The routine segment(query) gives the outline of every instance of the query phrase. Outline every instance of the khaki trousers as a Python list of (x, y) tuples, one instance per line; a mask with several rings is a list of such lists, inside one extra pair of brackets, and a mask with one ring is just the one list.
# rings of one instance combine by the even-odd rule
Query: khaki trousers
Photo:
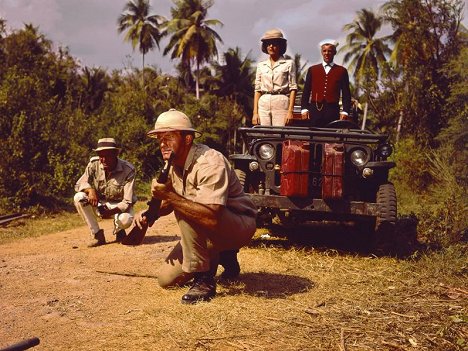
[(259, 99), (258, 104), (258, 113), (261, 126), (285, 126), (288, 108), (289, 108), (289, 97), (286, 95), (278, 94), (280, 95), (262, 94)]
[(204, 272), (217, 267), (219, 252), (227, 250), (238, 249), (248, 244), (255, 233), (256, 227), (256, 219), (250, 216), (237, 214), (224, 207), (216, 231), (211, 233), (207, 231), (186, 219), (181, 213), (174, 212), (181, 232), (181, 240), (173, 249), (161, 267), (158, 274), (158, 282), (161, 287), (167, 287), (181, 285), (190, 280), (195, 272)]

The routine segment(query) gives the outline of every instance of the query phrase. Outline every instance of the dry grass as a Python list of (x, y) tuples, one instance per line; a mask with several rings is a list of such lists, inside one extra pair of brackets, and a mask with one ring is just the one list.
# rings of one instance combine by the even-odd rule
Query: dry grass
[(240, 282), (229, 285), (218, 285), (218, 295), (212, 302), (191, 306), (180, 305), (179, 299), (186, 289), (158, 290), (153, 299), (161, 301), (158, 305), (139, 312), (148, 329), (141, 332), (148, 337), (165, 340), (156, 347), (166, 350), (419, 350), (467, 350), (468, 317), (466, 312), (468, 293), (466, 289), (467, 265), (467, 245), (459, 245), (440, 252), (423, 255), (419, 258), (403, 260), (343, 253), (330, 249), (318, 251), (310, 247), (302, 248), (283, 240), (265, 240), (259, 238), (260, 232), (253, 244), (241, 251), (240, 258), (243, 271)]
[[(324, 238), (304, 244), (273, 236), (268, 239), (266, 230), (258, 230), (253, 242), (239, 253), (242, 270), (240, 281), (229, 285), (218, 284), (218, 295), (211, 302), (190, 306), (180, 304), (180, 298), (187, 288), (164, 290), (156, 287), (153, 279), (138, 277), (109, 277), (108, 284), (128, 284), (128, 294), (136, 294), (140, 306), (116, 313), (112, 337), (106, 337), (104, 332), (99, 344), (107, 350), (122, 349), (123, 345), (132, 350), (323, 350), (355, 351), (376, 350), (468, 350), (467, 300), (468, 246), (464, 243), (450, 247), (442, 251), (415, 254), (405, 259), (376, 256), (345, 247), (351, 243), (328, 241)], [(97, 340), (90, 340), (78, 347), (65, 338), (62, 343), (63, 349), (93, 349)], [(89, 320), (100, 321), (99, 305), (94, 311), (82, 306)], [(70, 225), (75, 221), (65, 218), (64, 222)], [(347, 234), (341, 227), (340, 238)], [(40, 225), (50, 233), (50, 226)], [(56, 218), (51, 222), (61, 222), (62, 218)], [(41, 232), (36, 225), (36, 233)]]

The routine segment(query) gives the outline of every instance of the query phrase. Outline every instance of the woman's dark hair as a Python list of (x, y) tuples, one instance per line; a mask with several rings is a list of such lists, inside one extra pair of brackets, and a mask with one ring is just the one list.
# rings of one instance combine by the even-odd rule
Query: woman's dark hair
[(262, 41), (261, 49), (264, 53), (268, 54), (267, 49), (268, 44), (272, 41), (277, 41), (279, 44), (280, 50), (280, 56), (284, 54), (286, 51), (287, 45), (287, 41), (283, 39), (272, 39), (270, 40), (266, 40)]

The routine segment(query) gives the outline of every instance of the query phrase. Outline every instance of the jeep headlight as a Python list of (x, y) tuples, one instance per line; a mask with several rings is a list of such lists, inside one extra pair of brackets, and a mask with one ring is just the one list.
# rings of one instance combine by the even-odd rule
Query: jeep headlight
[(274, 147), (270, 144), (266, 143), (261, 145), (258, 150), (259, 156), (262, 160), (267, 160), (272, 158), (274, 154)]
[(392, 154), (393, 150), (392, 146), (389, 144), (384, 144), (380, 145), (377, 151), (380, 156), (385, 159), (389, 157)]
[(364, 150), (360, 149), (356, 149), (351, 153), (350, 158), (352, 163), (357, 166), (362, 166), (366, 164), (367, 162), (367, 154)]

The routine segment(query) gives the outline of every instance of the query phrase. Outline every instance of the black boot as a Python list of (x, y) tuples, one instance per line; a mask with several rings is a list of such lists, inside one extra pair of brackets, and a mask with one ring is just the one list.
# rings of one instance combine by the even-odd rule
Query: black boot
[(221, 274), (221, 278), (225, 280), (234, 280), (238, 278), (240, 271), (240, 266), (237, 258), (237, 254), (239, 250), (232, 250), (224, 251), (220, 252), (219, 257), (219, 263), (224, 269), (223, 273)]
[(120, 230), (115, 233), (116, 237), (116, 242), (121, 243), (122, 241), (126, 236), (126, 231), (123, 229)]
[(193, 285), (186, 294), (182, 296), (182, 303), (187, 304), (194, 304), (201, 301), (209, 301), (215, 296), (216, 292), (216, 284), (212, 273), (208, 271), (209, 272), (196, 272), (194, 278)]

